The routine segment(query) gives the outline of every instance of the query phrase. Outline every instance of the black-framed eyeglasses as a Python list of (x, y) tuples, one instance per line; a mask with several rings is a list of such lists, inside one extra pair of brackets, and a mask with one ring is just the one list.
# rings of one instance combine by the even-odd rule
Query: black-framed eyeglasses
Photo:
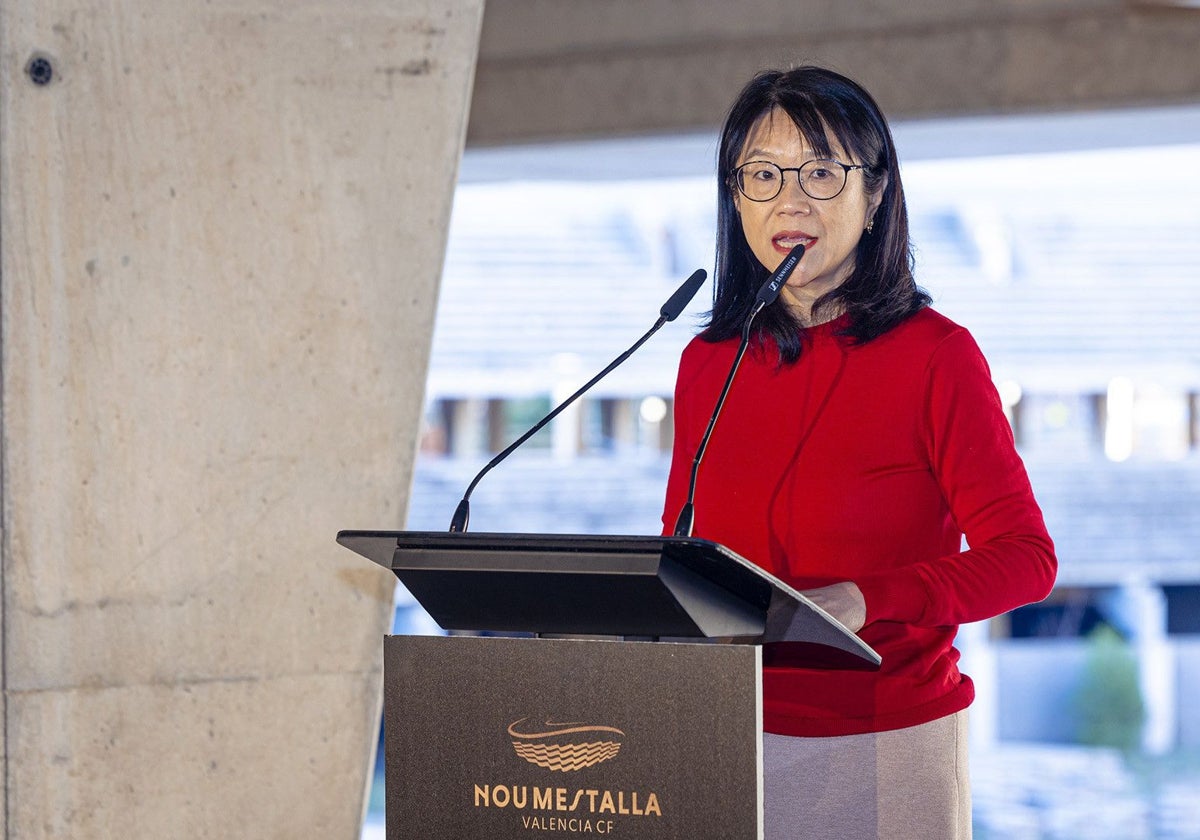
[(795, 172), (800, 186), (804, 193), (815, 200), (828, 200), (836, 197), (845, 189), (849, 171), (870, 168), (865, 165), (849, 165), (833, 159), (817, 159), (808, 161), (799, 167), (780, 167), (773, 163), (765, 161), (750, 161), (735, 168), (732, 174), (738, 189), (747, 199), (758, 202), (771, 201), (782, 192), (785, 172)]

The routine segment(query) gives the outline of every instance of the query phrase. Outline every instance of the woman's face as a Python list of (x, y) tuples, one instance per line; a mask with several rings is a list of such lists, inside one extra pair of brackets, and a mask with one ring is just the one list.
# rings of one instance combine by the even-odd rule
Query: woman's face
[[(767, 270), (773, 272), (795, 245), (802, 243), (806, 246), (805, 254), (781, 291), (781, 299), (808, 324), (812, 305), (821, 296), (842, 284), (853, 270), (856, 247), (867, 223), (878, 208), (883, 190), (871, 195), (866, 192), (861, 169), (846, 172), (846, 185), (840, 194), (829, 200), (814, 200), (800, 189), (796, 172), (785, 172), (782, 192), (772, 200), (760, 202), (749, 200), (734, 187), (734, 199), (745, 237), (753, 253)], [(808, 161), (821, 157), (807, 144), (789, 116), (777, 108), (760, 118), (749, 134), (736, 165), (758, 160), (771, 162), (782, 168), (798, 167)], [(840, 162), (854, 165), (862, 162), (849, 159), (845, 151), (831, 138), (831, 156)]]

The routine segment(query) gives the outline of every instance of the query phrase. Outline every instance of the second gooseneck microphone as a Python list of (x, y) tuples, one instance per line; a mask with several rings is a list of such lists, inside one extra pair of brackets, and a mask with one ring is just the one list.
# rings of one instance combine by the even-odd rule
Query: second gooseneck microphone
[(487, 463), (476, 475), (467, 488), (453, 515), (449, 532), (466, 532), (470, 512), (469, 497), (483, 476), (542, 428), (596, 383), (628, 358), (667, 322), (675, 320), (695, 295), (707, 277), (706, 270), (698, 269), (667, 299), (660, 309), (660, 316), (652, 327), (630, 347), (521, 436)]
[(673, 533), (677, 537), (690, 537), (693, 531), (695, 514), (694, 503), (699, 467), (710, 438), (749, 343), (752, 323), (760, 311), (778, 298), (783, 286), (804, 254), (805, 246), (801, 244), (794, 247), (776, 270), (760, 288), (751, 311), (743, 326), (741, 341), (707, 427), (698, 446), (693, 461), (686, 501), (679, 514)]

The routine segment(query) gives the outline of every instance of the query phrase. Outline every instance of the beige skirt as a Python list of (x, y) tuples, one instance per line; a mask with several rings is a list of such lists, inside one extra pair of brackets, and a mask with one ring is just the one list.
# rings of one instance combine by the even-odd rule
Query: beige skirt
[(765, 840), (970, 840), (972, 835), (970, 790), (967, 759), (967, 714), (966, 710), (922, 725), (899, 730), (840, 737), (803, 738), (764, 734), (764, 796)]

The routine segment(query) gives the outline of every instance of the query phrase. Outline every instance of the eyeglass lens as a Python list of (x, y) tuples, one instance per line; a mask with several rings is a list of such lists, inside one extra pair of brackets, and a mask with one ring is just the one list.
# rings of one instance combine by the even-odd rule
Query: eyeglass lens
[[(797, 174), (801, 188), (806, 194), (815, 199), (824, 200), (836, 197), (844, 187), (847, 175), (843, 166), (834, 161), (810, 160), (797, 169), (786, 169)], [(753, 161), (742, 165), (736, 171), (736, 178), (739, 189), (748, 199), (755, 201), (766, 201), (775, 198), (782, 190), (785, 170), (772, 163), (763, 161)]]

